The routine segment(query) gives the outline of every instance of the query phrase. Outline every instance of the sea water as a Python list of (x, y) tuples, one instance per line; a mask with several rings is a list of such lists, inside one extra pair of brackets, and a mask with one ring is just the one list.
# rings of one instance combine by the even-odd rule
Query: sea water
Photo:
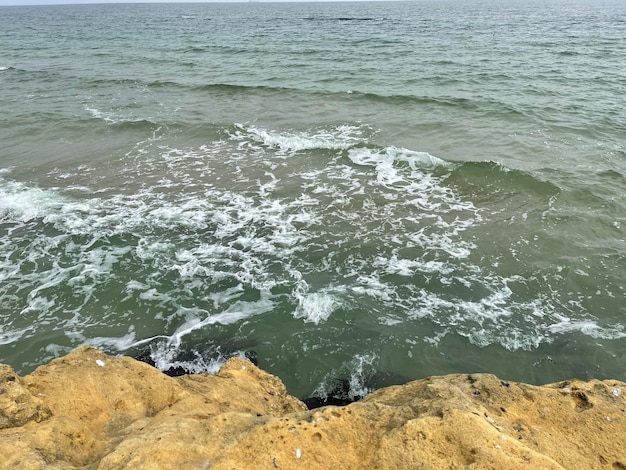
[(82, 5), (0, 8), (0, 359), (22, 374), (85, 343), (112, 353), (147, 358), (162, 369), (214, 373), (230, 355), (255, 357), (262, 368), (279, 376), (296, 396), (323, 395), (339, 380), (348, 381), (355, 396), (377, 386), (445, 373), (491, 372), (510, 380), (544, 383), (573, 377), (626, 379), (626, 3), (619, 1), (566, 0), (524, 1), (437, 0), (405, 2)]

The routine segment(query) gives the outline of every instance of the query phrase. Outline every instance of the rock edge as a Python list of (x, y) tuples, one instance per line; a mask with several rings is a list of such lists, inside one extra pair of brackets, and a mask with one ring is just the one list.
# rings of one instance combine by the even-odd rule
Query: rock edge
[(330, 406), (308, 411), (302, 402), (287, 394), (284, 383), (245, 360), (231, 358), (218, 374), (169, 377), (150, 366), (127, 357), (113, 357), (85, 345), (21, 378), (8, 366), (0, 364), (0, 468), (41, 469), (162, 469), (364, 469), (448, 469), (452, 468), (547, 469), (576, 468), (626, 470), (626, 383), (614, 380), (568, 381), (541, 386), (509, 382), (488, 374), (459, 374), (428, 378), (375, 391), (362, 400), (343, 407)]

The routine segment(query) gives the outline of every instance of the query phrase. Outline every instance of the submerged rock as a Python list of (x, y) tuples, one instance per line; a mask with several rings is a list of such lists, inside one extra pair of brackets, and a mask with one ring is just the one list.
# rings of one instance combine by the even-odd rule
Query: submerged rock
[(237, 338), (223, 337), (212, 341), (206, 340), (198, 340), (189, 342), (185, 348), (175, 347), (161, 337), (157, 337), (148, 343), (131, 349), (127, 352), (133, 358), (159, 368), (162, 372), (171, 377), (176, 377), (193, 373), (215, 373), (230, 357), (245, 357), (253, 363), (258, 366), (258, 353), (252, 348), (258, 345), (257, 341), (247, 338), (243, 339)]
[(309, 410), (331, 405), (336, 406), (344, 406), (359, 401), (366, 395), (368, 390), (374, 390), (392, 385), (397, 385), (409, 382), (408, 378), (395, 374), (373, 370), (369, 372), (356, 383), (357, 387), (355, 391), (355, 383), (348, 378), (334, 379), (323, 393), (316, 393), (311, 396), (303, 398), (303, 401)]
[(90, 468), (109, 469), (132, 468), (303, 469), (420, 468), (424, 469), (475, 468), (626, 468), (626, 383), (612, 380), (583, 382), (574, 380), (540, 387), (504, 381), (487, 374), (441, 376), (381, 389), (352, 404), (307, 410), (305, 404), (288, 394), (281, 381), (241, 358), (230, 359), (218, 374), (169, 377), (146, 364), (126, 357), (112, 357), (90, 347), (83, 347), (21, 378), (7, 366), (0, 366), (0, 468)]

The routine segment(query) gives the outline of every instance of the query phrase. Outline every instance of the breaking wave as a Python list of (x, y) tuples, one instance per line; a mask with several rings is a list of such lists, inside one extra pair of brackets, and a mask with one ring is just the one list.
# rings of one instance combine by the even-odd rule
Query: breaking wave
[[(619, 339), (626, 335), (619, 325), (599, 325), (593, 315), (574, 307), (584, 301), (575, 294), (561, 298), (541, 294), (534, 284), (559, 282), (552, 267), (529, 275), (511, 270), (529, 269), (510, 252), (495, 253), (491, 264), (480, 258), (490, 251), (480, 246), (486, 225), (500, 222), (493, 209), (512, 203), (526, 211), (519, 223), (542, 216), (559, 193), (559, 188), (527, 174), (490, 163), (451, 163), (427, 153), (389, 146), (376, 146), (371, 128), (353, 124), (300, 131), (271, 129), (239, 123), (223, 134), (225, 138), (192, 148), (170, 148), (156, 137), (142, 142), (93, 186), (72, 185), (72, 181), (89, 181), (89, 175), (103, 175), (98, 166), (50, 171), (48, 188), (12, 180), (9, 169), (0, 174), (0, 309), (10, 321), (0, 327), (0, 344), (18, 345), (48, 337), (40, 361), (85, 342), (115, 351), (142, 354), (162, 370), (215, 371), (228, 356), (250, 354), (253, 348), (271, 369), (285, 362), (306, 361), (319, 354), (336, 356), (332, 374), (305, 379), (317, 384), (319, 396), (332, 387), (331, 375), (349, 376), (351, 398), (366, 393), (381, 356), (369, 354), (379, 346), (364, 339), (392, 345), (410, 357), (420, 345), (436, 347), (446, 336), (457, 335), (480, 347), (496, 344), (508, 350), (530, 350), (573, 331), (595, 338)], [(354, 365), (355, 347), (363, 359)], [(237, 343), (225, 348), (227, 337)]]

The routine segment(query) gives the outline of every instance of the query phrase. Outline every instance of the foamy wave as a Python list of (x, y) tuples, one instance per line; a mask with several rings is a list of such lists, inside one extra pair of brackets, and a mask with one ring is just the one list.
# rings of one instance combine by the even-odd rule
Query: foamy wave
[(25, 336), (29, 332), (35, 329), (31, 327), (26, 327), (28, 328), (18, 329), (14, 330), (5, 332), (0, 329), (0, 345), (5, 345), (17, 342)]
[(155, 366), (160, 370), (166, 372), (175, 369), (179, 369), (183, 370), (187, 373), (196, 374), (204, 373), (213, 374), (217, 373), (223, 366), (230, 357), (237, 356), (242, 358), (246, 357), (244, 352), (242, 351), (226, 355), (218, 354), (208, 357), (200, 351), (194, 350), (190, 351), (183, 360), (180, 357), (180, 350), (165, 342), (153, 344), (150, 356)]
[(105, 122), (112, 123), (119, 122), (115, 117), (114, 113), (106, 112), (100, 110), (96, 108), (88, 106), (84, 106), (85, 111), (89, 112), (93, 118), (98, 119), (104, 120)]
[(377, 354), (373, 353), (361, 355), (354, 356), (355, 357), (349, 366), (350, 370), (350, 390), (348, 396), (352, 400), (364, 397), (373, 390), (368, 386), (367, 381), (372, 373), (374, 372), (374, 363), (379, 359)]
[(413, 259), (399, 258), (397, 254), (393, 254), (390, 258), (380, 257), (380, 256), (375, 259), (372, 265), (382, 269), (389, 274), (395, 274), (406, 277), (413, 276), (416, 272), (435, 273), (442, 275), (450, 274), (453, 270), (452, 266), (446, 263), (437, 261), (426, 261), (418, 259)]
[(30, 188), (21, 183), (15, 182), (9, 182), (0, 180), (0, 220), (5, 219), (15, 219), (24, 222), (40, 217), (44, 216), (51, 211), (59, 210), (67, 203), (67, 199), (53, 191), (36, 188)]
[(415, 152), (410, 150), (393, 147), (388, 147), (381, 149), (374, 149), (362, 147), (348, 149), (348, 157), (354, 164), (367, 167), (373, 167), (376, 172), (376, 181), (382, 186), (401, 190), (410, 195), (414, 194), (416, 196), (411, 202), (426, 208), (432, 208), (433, 202), (428, 195), (424, 196), (423, 190), (426, 185), (430, 191), (436, 187), (438, 191), (444, 190), (439, 181), (426, 171), (438, 166), (447, 167), (451, 166), (448, 162), (424, 152)]
[(320, 130), (316, 132), (290, 132), (286, 131), (282, 132), (260, 128), (255, 126), (245, 126), (238, 124), (237, 126), (238, 132), (232, 136), (238, 140), (248, 137), (271, 148), (278, 149), (287, 154), (292, 154), (300, 151), (314, 149), (345, 150), (364, 141), (363, 128), (348, 125), (338, 126), (329, 130)]
[(134, 331), (134, 326), (130, 326), (128, 334), (118, 337), (101, 337), (85, 338), (85, 342), (93, 347), (111, 349), (121, 352), (126, 351), (131, 348), (146, 344), (154, 340), (151, 338), (137, 341), (135, 332)]
[[(277, 303), (268, 293), (277, 287), (290, 289), (294, 305), (292, 316), (317, 325), (327, 321), (343, 304), (342, 296), (348, 295), (358, 303), (363, 296), (401, 312), (407, 303), (396, 284), (385, 281), (383, 275), (398, 275), (410, 278), (423, 274), (452, 275), (456, 259), (467, 258), (473, 247), (458, 236), (480, 218), (476, 209), (419, 167), (438, 161), (425, 154), (388, 149), (381, 152), (350, 153), (355, 160), (377, 166), (381, 156), (388, 161), (399, 182), (391, 190), (384, 185), (373, 186), (367, 169), (346, 165), (341, 156), (300, 174), (301, 190), (297, 197), (277, 198), (273, 194), (283, 191), (283, 181), (292, 184), (295, 178), (277, 177), (277, 170), (257, 172), (253, 166), (242, 170), (239, 161), (248, 151), (261, 156), (258, 163), (263, 169), (264, 159), (257, 148), (240, 148), (228, 161), (223, 142), (193, 150), (159, 148), (160, 159), (146, 159), (136, 171), (145, 185), (133, 192), (114, 192), (110, 197), (96, 197), (97, 192), (86, 192), (88, 199), (73, 200), (54, 190), (39, 190), (15, 183), (5, 183), (2, 187), (12, 211), (4, 211), (6, 221), (17, 224), (38, 219), (59, 233), (55, 238), (41, 237), (30, 250), (35, 259), (69, 258), (64, 267), (54, 263), (36, 278), (13, 275), (14, 280), (31, 287), (26, 312), (32, 315), (52, 315), (61, 308), (68, 312), (60, 324), (70, 331), (81, 331), (81, 310), (99, 299), (101, 290), (121, 289), (121, 304), (130, 301), (149, 310), (156, 310), (155, 318), (164, 320), (169, 333), (134, 341), (141, 328), (120, 339), (93, 339), (114, 349), (135, 347), (155, 341), (162, 343), (161, 366), (165, 367), (191, 335), (222, 325), (242, 322), (252, 317), (271, 312)], [(371, 257), (349, 248), (349, 240), (367, 240), (375, 234), (390, 255)], [(333, 273), (337, 280), (354, 279), (344, 287), (311, 290), (308, 281), (320, 271)], [(150, 265), (152, 273), (141, 279), (129, 278), (120, 266)], [(213, 174), (230, 174), (239, 185), (245, 184), (253, 191), (233, 192), (228, 181), (221, 188)], [(319, 264), (301, 263), (320, 238), (325, 242)], [(379, 208), (364, 198), (365, 189), (388, 202)], [(260, 293), (261, 301), (250, 303), (241, 301), (250, 289)], [(412, 258), (400, 257), (397, 250), (411, 246), (419, 249)], [(447, 259), (427, 260), (419, 254), (434, 251), (446, 254)], [(19, 273), (26, 260), (3, 267), (4, 272)], [(346, 263), (334, 267), (332, 257), (349, 253)], [(61, 285), (71, 286), (71, 295), (55, 293)], [(208, 286), (219, 285), (218, 291), (200, 295)], [(319, 147), (317, 136), (301, 144)], [(59, 175), (65, 185), (72, 178), (66, 171)], [(158, 277), (172, 278), (166, 289)], [(389, 236), (384, 228), (387, 223), (395, 225)], [(158, 145), (158, 139), (145, 141), (144, 146)], [(348, 146), (326, 142), (329, 148)], [(305, 148), (286, 143), (285, 149)], [(455, 309), (470, 308), (457, 302)], [(342, 226), (336, 233), (328, 227)], [(397, 201), (389, 196), (403, 194)], [(163, 197), (170, 191), (176, 198)], [(338, 131), (352, 133), (353, 128)], [(145, 148), (137, 147), (141, 156)]]
[(368, 148), (363, 148), (351, 149), (349, 153), (349, 157), (354, 163), (363, 165), (376, 166), (393, 162), (405, 163), (413, 170), (431, 168), (439, 166), (448, 167), (452, 167), (452, 164), (430, 154), (426, 152), (419, 152), (391, 146), (379, 150), (375, 150)]
[(346, 362), (338, 369), (333, 370), (327, 373), (324, 379), (318, 384), (313, 393), (313, 396), (323, 399), (331, 397), (342, 400), (353, 401), (362, 398), (372, 391), (372, 379), (376, 373), (376, 365), (379, 360), (377, 353), (368, 353), (364, 354), (357, 354), (351, 360)]
[(482, 277), (477, 269), (473, 274), (471, 270), (464, 274), (464, 278), (452, 277), (445, 282), (452, 288), (474, 290), (480, 289), (489, 291), (477, 300), (467, 300), (452, 298), (445, 298), (440, 294), (423, 290), (416, 293), (410, 315), (419, 318), (425, 318), (442, 327), (442, 332), (434, 337), (423, 338), (425, 342), (437, 343), (447, 334), (455, 333), (465, 337), (473, 344), (483, 347), (493, 344), (499, 344), (508, 350), (529, 350), (538, 347), (540, 343), (553, 341), (542, 319), (552, 307), (539, 299), (527, 302), (512, 299), (514, 293), (508, 284), (514, 282), (515, 278), (508, 279), (488, 278)]
[(596, 322), (591, 320), (575, 321), (568, 319), (561, 319), (563, 320), (549, 326), (549, 331), (556, 334), (563, 334), (567, 333), (578, 332), (596, 339), (607, 339), (612, 340), (624, 338), (626, 337), (626, 333), (623, 325), (619, 324), (603, 327), (599, 326)]
[(8, 70), (9, 67), (4, 66), (0, 66), (0, 71), (3, 71)]
[[(85, 341), (117, 351), (149, 346), (161, 368), (184, 363), (186, 370), (211, 370), (218, 356), (202, 355), (181, 359), (179, 353), (219, 332), (249, 325), (248, 333), (263, 325), (264, 316), (285, 315), (290, 328), (322, 329), (371, 315), (365, 322), (389, 330), (390, 342), (403, 335), (403, 323), (414, 326), (416, 341), (436, 344), (447, 335), (461, 336), (479, 347), (496, 344), (508, 349), (532, 349), (561, 335), (579, 333), (595, 338), (623, 338), (623, 329), (596, 326), (594, 316), (572, 312), (567, 322), (557, 315), (565, 301), (525, 295), (530, 281), (497, 273), (498, 269), (479, 264), (475, 241), (483, 220), (483, 211), (448, 182), (447, 163), (427, 154), (393, 147), (372, 149), (365, 129), (348, 126), (307, 133), (287, 133), (240, 126), (231, 138), (186, 149), (165, 146), (157, 133), (141, 142), (118, 162), (106, 162), (107, 168), (87, 167), (51, 171), (46, 181), (57, 189), (40, 189), (35, 185), (8, 180), (10, 171), (0, 169), (0, 282), (0, 304), (5, 312), (20, 312), (30, 327), (3, 325), (0, 341), (16, 342), (25, 336), (43, 335), (52, 320), (74, 346)], [(311, 148), (328, 148), (322, 158), (275, 158)], [(319, 347), (308, 340), (296, 354)], [(85, 188), (85, 181), (97, 182)]]
[(203, 319), (196, 317), (194, 312), (191, 318), (181, 325), (176, 330), (168, 339), (168, 344), (172, 346), (176, 349), (181, 345), (184, 337), (197, 330), (203, 329), (207, 326), (217, 324), (226, 325), (231, 324), (258, 314), (262, 314), (271, 311), (275, 304), (271, 301), (267, 299), (257, 302), (238, 302), (226, 311), (218, 314), (208, 314), (208, 312), (202, 312), (208, 315)]
[(101, 120), (111, 125), (124, 124), (124, 123), (131, 124), (147, 124), (151, 126), (156, 124), (157, 119), (153, 116), (144, 116), (131, 113), (133, 112), (105, 111), (91, 105), (84, 105), (83, 109), (89, 113), (92, 118)]
[(298, 302), (294, 315), (295, 318), (301, 318), (305, 321), (317, 324), (327, 320), (333, 312), (340, 304), (334, 296), (324, 293), (307, 293), (296, 295)]

